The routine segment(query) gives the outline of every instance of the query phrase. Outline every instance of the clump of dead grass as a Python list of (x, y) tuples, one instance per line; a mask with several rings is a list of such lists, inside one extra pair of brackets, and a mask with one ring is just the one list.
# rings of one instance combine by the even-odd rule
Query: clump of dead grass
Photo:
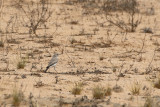
[(160, 77), (158, 77), (158, 79), (153, 83), (153, 87), (156, 88), (160, 89)]
[(108, 85), (105, 91), (105, 95), (107, 96), (111, 96), (112, 92), (112, 88)]
[(133, 84), (131, 86), (130, 90), (133, 96), (134, 95), (139, 95), (140, 93), (141, 88), (141, 84), (138, 82), (133, 82)]
[(19, 107), (21, 102), (22, 102), (23, 98), (24, 98), (24, 96), (22, 91), (15, 88), (13, 91), (12, 96), (12, 105), (16, 107)]
[(0, 41), (0, 47), (4, 47), (4, 42), (2, 41)]
[(17, 69), (24, 69), (25, 65), (26, 67), (26, 63), (25, 59), (21, 58), (21, 60), (20, 58), (17, 64)]
[(155, 107), (153, 106), (154, 104), (153, 99), (151, 97), (147, 97), (147, 99), (145, 101), (144, 107)]
[(83, 83), (79, 82), (77, 83), (75, 83), (75, 84), (71, 92), (72, 92), (73, 95), (80, 95), (83, 89)]
[(105, 88), (101, 86), (97, 85), (99, 86), (94, 87), (92, 91), (93, 97), (93, 98), (98, 99), (103, 99), (105, 96)]
[(106, 59), (102, 56), (100, 56), (99, 59), (101, 61), (104, 59)]
[(108, 84), (107, 88), (105, 88), (99, 85), (98, 85), (94, 87), (92, 91), (93, 97), (95, 99), (102, 99), (106, 97), (104, 96), (110, 96), (112, 94), (112, 90)]

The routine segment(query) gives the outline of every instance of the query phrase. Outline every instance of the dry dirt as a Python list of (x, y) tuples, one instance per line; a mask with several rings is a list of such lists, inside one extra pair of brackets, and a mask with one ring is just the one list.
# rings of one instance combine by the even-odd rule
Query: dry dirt
[[(51, 8), (53, 11), (52, 17), (47, 22), (48, 29), (38, 29), (38, 37), (28, 34), (28, 29), (21, 25), (22, 19), (26, 20), (24, 14), (13, 6), (14, 1), (4, 0), (3, 11), (1, 12), (0, 25), (1, 32), (0, 33), (1, 39), (4, 43), (4, 47), (0, 47), (0, 103), (2, 107), (9, 107), (13, 105), (13, 90), (20, 90), (23, 94), (23, 100), (20, 104), (20, 107), (27, 107), (33, 105), (36, 107), (68, 107), (72, 106), (77, 107), (122, 107), (143, 107), (148, 97), (154, 100), (155, 107), (160, 107), (160, 91), (158, 88), (154, 88), (154, 82), (159, 78), (160, 66), (160, 9), (160, 0), (139, 0), (142, 19), (141, 23), (137, 28), (135, 32), (129, 32), (125, 35), (121, 30), (114, 26), (108, 26), (108, 23), (105, 23), (105, 16), (100, 14), (96, 15), (83, 15), (84, 10), (78, 5), (66, 5), (63, 0), (52, 1)], [(119, 85), (123, 90), (116, 93), (113, 89), (111, 96), (107, 96), (103, 99), (94, 99), (92, 93), (92, 89), (98, 85), (105, 87), (109, 86), (112, 88)], [(56, 66), (56, 71), (52, 67), (45, 73), (43, 73), (51, 58), (55, 52), (60, 54), (59, 57), (59, 61)], [(84, 84), (82, 94), (74, 96), (71, 92), (76, 82), (81, 82)], [(133, 95), (131, 91), (136, 83), (140, 84), (140, 93), (137, 95)], [(24, 69), (17, 69), (17, 64), (22, 58), (25, 58), (25, 65)], [(152, 7), (156, 10), (154, 15), (145, 15), (146, 11)], [(143, 33), (142, 29), (146, 27), (152, 28), (153, 33)], [(7, 27), (7, 25), (12, 18), (11, 24)], [(103, 27), (95, 22), (97, 22), (103, 24)], [(8, 34), (5, 30), (8, 29)], [(112, 42), (108, 42), (110, 39)]]

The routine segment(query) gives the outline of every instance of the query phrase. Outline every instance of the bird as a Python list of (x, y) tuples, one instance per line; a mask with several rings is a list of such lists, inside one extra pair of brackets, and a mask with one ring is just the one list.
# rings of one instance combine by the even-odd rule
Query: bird
[(59, 54), (58, 53), (54, 53), (53, 57), (52, 58), (48, 64), (48, 67), (47, 65), (45, 72), (44, 70), (45, 74), (50, 67), (54, 67), (54, 70), (57, 72), (55, 68), (55, 67), (58, 62), (58, 58)]

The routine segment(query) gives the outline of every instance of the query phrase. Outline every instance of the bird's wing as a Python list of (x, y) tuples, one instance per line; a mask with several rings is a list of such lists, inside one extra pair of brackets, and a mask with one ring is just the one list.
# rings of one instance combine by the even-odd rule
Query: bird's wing
[(57, 63), (58, 61), (58, 59), (54, 57), (53, 57), (48, 64), (48, 66), (51, 66)]

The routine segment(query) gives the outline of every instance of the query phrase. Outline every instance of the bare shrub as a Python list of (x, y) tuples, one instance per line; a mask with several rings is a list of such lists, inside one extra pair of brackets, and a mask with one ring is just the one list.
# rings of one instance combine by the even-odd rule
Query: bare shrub
[[(74, 3), (79, 4), (81, 4), (85, 14), (105, 14), (107, 22), (108, 22), (113, 25), (119, 28), (124, 31), (129, 32), (135, 32), (136, 29), (141, 22), (141, 18), (139, 14), (139, 7), (138, 9), (139, 4), (138, 4), (137, 0), (104, 0), (88, 0), (84, 1), (74, 0)], [(127, 19), (126, 19), (122, 16), (126, 15), (127, 17)]]
[(29, 28), (29, 34), (33, 34), (37, 36), (38, 36), (37, 33), (37, 29), (42, 28), (40, 27), (44, 27), (46, 30), (46, 23), (49, 19), (51, 16), (53, 12), (53, 11), (50, 10), (49, 5), (49, 3), (50, 5), (49, 0), (41, 0), (37, 3), (34, 3), (34, 2), (23, 4), (22, 2), (18, 2), (16, 6), (17, 8), (18, 9), (22, 11), (25, 15), (24, 17), (27, 17), (28, 20), (24, 25)]
[(101, 8), (99, 7), (101, 7), (100, 2), (101, 4), (101, 0), (70, 0), (64, 3), (67, 3), (65, 4), (74, 5), (79, 5), (84, 9), (83, 14), (87, 15), (94, 14), (99, 14)]
[(4, 0), (0, 0), (0, 19), (2, 17), (2, 13)]
[[(113, 0), (111, 3), (105, 2), (103, 6), (102, 5), (103, 9), (103, 10), (106, 16), (106, 20), (111, 24), (127, 32), (135, 32), (136, 29), (141, 22), (141, 18), (138, 13), (139, 13), (138, 4), (137, 0)], [(116, 11), (120, 11), (122, 12), (121, 14), (117, 13), (111, 13)], [(129, 17), (126, 19), (122, 16), (126, 15)], [(115, 8), (111, 6), (115, 6), (117, 8)], [(123, 13), (124, 12), (126, 13)]]

